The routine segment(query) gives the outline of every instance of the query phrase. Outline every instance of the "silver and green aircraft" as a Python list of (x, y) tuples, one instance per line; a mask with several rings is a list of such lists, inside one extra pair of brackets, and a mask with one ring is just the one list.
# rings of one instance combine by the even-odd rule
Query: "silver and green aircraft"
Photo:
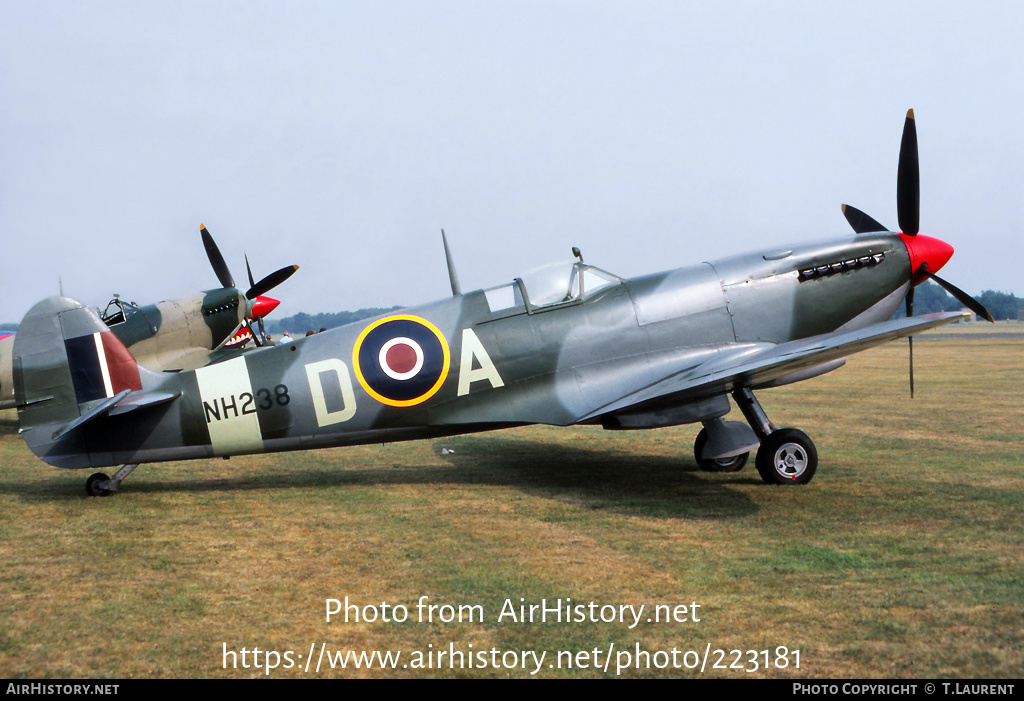
[[(858, 234), (828, 241), (776, 248), (627, 280), (585, 262), (576, 248), (574, 263), (492, 288), (462, 293), (448, 253), (452, 297), (275, 346), (259, 348), (188, 372), (155, 372), (139, 364), (97, 314), (74, 300), (59, 296), (39, 302), (22, 321), (14, 345), (14, 379), (22, 433), (31, 450), (46, 462), (65, 469), (123, 465), (112, 478), (97, 472), (86, 481), (89, 495), (108, 495), (139, 463), (229, 456), (425, 438), (529, 424), (596, 425), (612, 430), (633, 430), (702, 422), (693, 451), (702, 469), (732, 471), (742, 467), (753, 449), (761, 478), (768, 484), (806, 484), (814, 475), (819, 461), (812, 439), (796, 428), (778, 428), (766, 415), (753, 392), (814, 377), (838, 368), (849, 354), (961, 318), (962, 313), (892, 319), (895, 310), (929, 276), (985, 316), (982, 306), (935, 274), (953, 254), (950, 245), (918, 233), (918, 188), (916, 131), (911, 111), (905, 125), (897, 188), (901, 233), (887, 231), (857, 209), (843, 208)], [(731, 396), (747, 421), (726, 421)]]
[[(246, 258), (250, 287), (245, 291), (238, 289), (216, 244), (206, 227), (201, 225), (201, 234), (207, 254), (222, 287), (141, 307), (116, 295), (99, 315), (103, 322), (139, 363), (152, 370), (171, 371), (191, 370), (229, 356), (233, 349), (251, 340), (258, 345), (264, 345), (263, 318), (279, 305), (279, 301), (263, 294), (281, 283), (297, 270), (297, 266), (287, 266), (255, 283)], [(0, 338), (0, 410), (16, 407), (13, 379), (14, 337)], [(252, 321), (257, 321), (260, 331), (253, 333)]]

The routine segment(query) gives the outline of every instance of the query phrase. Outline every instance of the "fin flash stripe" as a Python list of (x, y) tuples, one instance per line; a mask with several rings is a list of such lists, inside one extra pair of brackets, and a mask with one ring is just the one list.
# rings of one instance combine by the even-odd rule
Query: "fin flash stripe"
[(112, 332), (97, 332), (92, 334), (64, 340), (77, 400), (79, 404), (103, 398), (111, 397), (126, 389), (137, 391), (142, 389), (141, 380), (137, 364), (129, 352)]

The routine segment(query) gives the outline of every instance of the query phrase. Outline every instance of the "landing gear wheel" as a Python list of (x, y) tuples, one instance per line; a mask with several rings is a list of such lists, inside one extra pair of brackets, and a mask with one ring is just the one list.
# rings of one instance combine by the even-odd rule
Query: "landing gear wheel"
[(784, 428), (771, 433), (762, 442), (756, 456), (755, 463), (762, 480), (768, 484), (806, 484), (812, 479), (816, 471), (818, 459), (815, 445), (804, 432), (793, 428)]
[(694, 455), (698, 466), (702, 471), (711, 472), (733, 472), (741, 470), (745, 465), (749, 456), (749, 452), (725, 458), (713, 459), (706, 459), (702, 457), (703, 449), (707, 441), (708, 437), (707, 429), (702, 428), (698, 434), (694, 446)]
[(110, 478), (104, 473), (95, 473), (88, 478), (86, 484), (86, 491), (89, 496), (108, 496), (113, 493), (110, 489), (102, 488), (98, 484), (108, 482)]

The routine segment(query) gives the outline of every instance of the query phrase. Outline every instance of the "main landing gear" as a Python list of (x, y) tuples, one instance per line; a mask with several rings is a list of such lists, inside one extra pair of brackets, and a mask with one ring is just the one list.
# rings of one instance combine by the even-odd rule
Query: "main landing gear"
[[(812, 479), (816, 471), (818, 459), (815, 445), (805, 433), (795, 428), (779, 428), (771, 422), (749, 388), (743, 387), (733, 391), (733, 397), (760, 443), (755, 458), (755, 465), (763, 481), (768, 484), (806, 484)], [(703, 454), (705, 445), (710, 438), (708, 429), (721, 430), (705, 422), (705, 428), (698, 434), (694, 448), (698, 465), (702, 470), (726, 472), (739, 471), (745, 464), (749, 456), (749, 451), (720, 458), (706, 458)]]
[(98, 496), (103, 497), (115, 494), (118, 490), (121, 483), (139, 464), (127, 464), (117, 471), (112, 479), (104, 473), (96, 473), (90, 476), (86, 482), (86, 491), (89, 496)]

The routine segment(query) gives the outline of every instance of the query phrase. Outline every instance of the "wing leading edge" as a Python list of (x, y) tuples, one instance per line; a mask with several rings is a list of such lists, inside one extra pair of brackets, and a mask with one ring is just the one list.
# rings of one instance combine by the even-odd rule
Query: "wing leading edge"
[(758, 387), (799, 371), (831, 363), (854, 353), (964, 318), (964, 312), (951, 312), (921, 317), (903, 318), (869, 325), (855, 330), (830, 333), (780, 344), (747, 345), (732, 352), (721, 353), (698, 365), (676, 373), (599, 408), (580, 418), (578, 422), (585, 422), (610, 413), (639, 407), (668, 405), (698, 400), (705, 397), (720, 395), (740, 387)]

